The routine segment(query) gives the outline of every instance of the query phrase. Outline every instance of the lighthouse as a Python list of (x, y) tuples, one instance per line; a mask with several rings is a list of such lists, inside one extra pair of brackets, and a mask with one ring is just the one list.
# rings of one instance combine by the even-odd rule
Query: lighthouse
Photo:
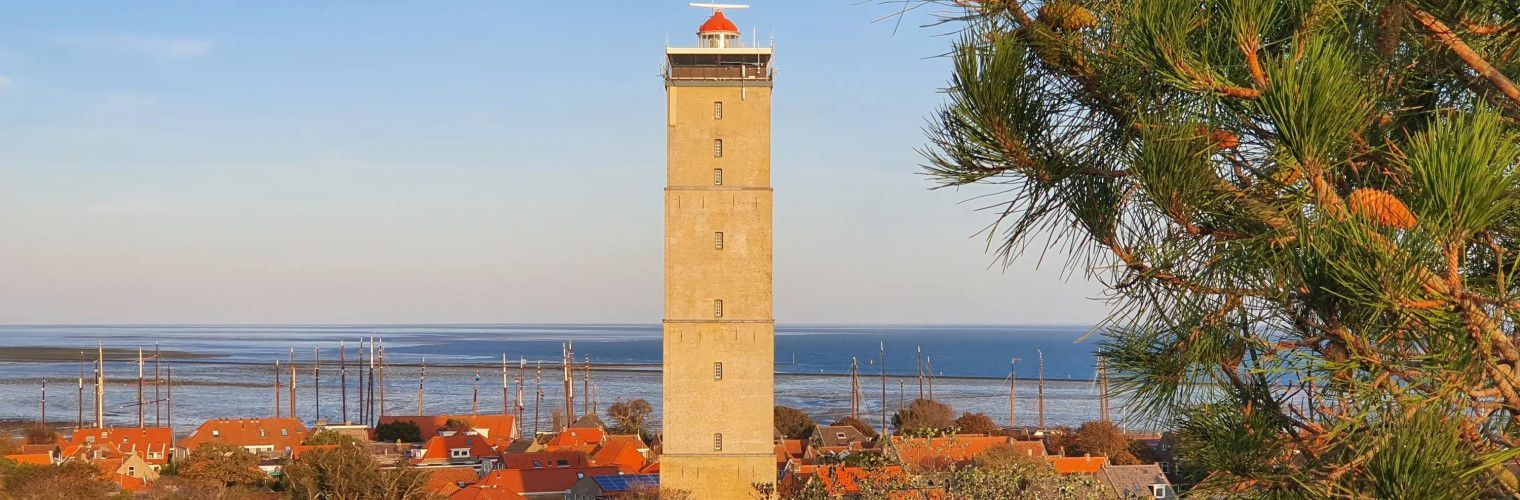
[(696, 32), (696, 47), (667, 47), (663, 75), (667, 98), (667, 182), (665, 190), (665, 240), (663, 350), (663, 452), (661, 458), (661, 487), (688, 491), (700, 498), (759, 498), (754, 485), (775, 483), (774, 433), (774, 322), (772, 308), (772, 191), (770, 169), (772, 47), (745, 46), (738, 27), (724, 13), (746, 5), (691, 4), (712, 11)]

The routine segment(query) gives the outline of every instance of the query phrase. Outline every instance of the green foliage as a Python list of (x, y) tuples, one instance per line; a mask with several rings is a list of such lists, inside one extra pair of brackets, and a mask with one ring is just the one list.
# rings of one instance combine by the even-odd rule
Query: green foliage
[(22, 465), (7, 460), (0, 464), (0, 484), (4, 485), (0, 492), (0, 497), (18, 500), (67, 500), (87, 498), (118, 498), (119, 486), (103, 478), (100, 470), (93, 464), (83, 461), (69, 461), (62, 464), (46, 466)]
[(924, 399), (917, 399), (892, 416), (892, 424), (900, 434), (915, 436), (936, 436), (946, 432), (955, 426), (955, 416), (951, 407), (940, 402)]
[(854, 428), (869, 438), (874, 439), (878, 436), (875, 429), (861, 419), (850, 417), (844, 417), (829, 425), (838, 426), (849, 426)]
[(314, 499), (318, 498), (349, 499), (421, 500), (435, 497), (427, 487), (430, 472), (407, 466), (383, 469), (375, 459), (364, 450), (354, 447), (339, 448), (309, 451), (285, 466), (283, 478), (285, 490), (291, 499)]
[(784, 406), (774, 406), (773, 415), (776, 430), (784, 437), (790, 439), (805, 439), (811, 436), (816, 424), (808, 414), (798, 409)]
[(315, 446), (326, 445), (335, 445), (351, 447), (361, 446), (363, 443), (355, 437), (332, 430), (324, 429), (307, 436), (302, 444)]
[(375, 434), (377, 442), (394, 442), (398, 441), (402, 442), (411, 443), (421, 442), (422, 438), (420, 428), (415, 422), (407, 421), (396, 421), (394, 422), (377, 425), (375, 429)]
[(179, 464), (179, 475), (189, 480), (210, 482), (228, 487), (257, 487), (265, 485), (268, 481), (268, 475), (259, 468), (259, 460), (256, 455), (240, 447), (220, 444), (207, 443), (201, 445), (191, 452), (190, 456)]
[(1002, 431), (1002, 429), (994, 423), (990, 417), (984, 413), (972, 413), (968, 412), (963, 414), (955, 420), (953, 425), (958, 433), (967, 434), (978, 434), (993, 435)]
[(618, 400), (608, 407), (607, 415), (612, 422), (609, 431), (614, 434), (637, 434), (642, 436), (645, 431), (645, 423), (653, 411), (652, 405), (644, 399), (636, 399), (628, 401)]
[[(1127, 414), (1181, 430), (1178, 464), (1215, 475), (1208, 487), (1249, 487), (1268, 496), (1514, 496), (1520, 484), (1493, 462), (1520, 440), (1520, 352), (1514, 326), (1520, 307), (1514, 275), (1520, 268), (1520, 93), (1520, 6), (1512, 2), (1398, 2), (1355, 0), (1062, 0), (1028, 13), (1025, 2), (967, 2), (962, 35), (949, 53), (954, 63), (945, 102), (930, 127), (926, 171), (944, 187), (989, 186), (994, 222), (985, 233), (1000, 259), (1016, 259), (1030, 244), (1058, 247), (1071, 255), (1070, 264), (1105, 284), (1114, 313), (1099, 329), (1113, 382), (1132, 404)], [(1075, 443), (1069, 447), (1127, 454), (1127, 447)]]

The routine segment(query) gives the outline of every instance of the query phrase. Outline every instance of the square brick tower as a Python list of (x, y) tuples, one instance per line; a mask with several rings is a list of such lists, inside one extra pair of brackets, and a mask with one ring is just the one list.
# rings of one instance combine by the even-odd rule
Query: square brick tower
[(698, 47), (667, 48), (664, 76), (667, 99), (667, 186), (665, 192), (665, 318), (663, 328), (663, 453), (661, 459), (661, 487), (688, 491), (703, 499), (758, 498), (754, 483), (773, 484), (776, 476), (773, 435), (774, 367), (774, 322), (772, 314), (772, 191), (770, 180), (771, 48), (743, 46), (739, 30), (722, 12), (744, 6), (692, 4), (713, 9), (713, 14), (698, 30)]

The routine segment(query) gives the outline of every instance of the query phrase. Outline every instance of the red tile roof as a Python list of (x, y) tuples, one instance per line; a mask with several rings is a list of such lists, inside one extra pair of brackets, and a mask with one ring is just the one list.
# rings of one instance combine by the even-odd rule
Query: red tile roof
[(524, 497), (518, 493), (506, 490), (496, 486), (488, 486), (479, 484), (475, 484), (458, 490), (448, 496), (448, 500), (523, 500)]
[(276, 451), (292, 450), (303, 442), (308, 432), (304, 425), (295, 419), (283, 418), (273, 418), (265, 419), (254, 418), (250, 419), (214, 419), (206, 421), (195, 431), (179, 442), (179, 446), (193, 451), (202, 444), (213, 443), (244, 447), (271, 447)]
[(468, 485), (478, 480), (479, 476), (476, 470), (472, 467), (449, 467), (445, 468), (435, 468), (429, 469), (429, 481), (426, 489), (440, 496), (447, 497), (461, 490), (461, 484)]
[(996, 445), (1013, 443), (1012, 437), (1003, 436), (956, 435), (954, 436), (927, 438), (893, 438), (893, 445), (900, 460), (903, 464), (925, 469), (937, 469), (952, 466), (963, 466), (988, 449)]
[(592, 428), (570, 428), (562, 431), (549, 441), (546, 445), (549, 449), (585, 447), (594, 447), (601, 444), (607, 438), (604, 430)]
[[(544, 451), (524, 453), (510, 453), (501, 455), (501, 468), (525, 470), (549, 468), (579, 468), (591, 466), (592, 464), (588, 456), (583, 452), (572, 450), (559, 450), (555, 451)], [(560, 461), (565, 461), (564, 466), (559, 465)]]
[(1050, 456), (1045, 458), (1055, 469), (1059, 473), (1063, 475), (1076, 473), (1089, 474), (1096, 474), (1103, 466), (1108, 464), (1108, 458), (1103, 456), (1081, 457), (1064, 457)]
[(118, 484), (124, 491), (131, 492), (139, 492), (147, 489), (147, 482), (140, 478), (118, 473), (111, 473), (109, 479)]
[(70, 438), (68, 450), (72, 456), (80, 450), (76, 447), (89, 448), (98, 447), (124, 454), (136, 454), (152, 465), (166, 465), (170, 457), (169, 448), (173, 440), (173, 430), (167, 427), (150, 427), (148, 428), (94, 428), (77, 430)]
[(444, 415), (414, 416), (396, 415), (380, 417), (379, 421), (380, 425), (403, 421), (412, 422), (418, 425), (422, 440), (427, 440), (438, 435), (440, 431), (446, 430), (449, 419), (467, 422), (478, 433), (494, 440), (506, 440), (518, 438), (516, 418), (511, 415), (467, 415)]
[(6, 455), (5, 458), (21, 464), (32, 465), (52, 465), (52, 457), (48, 454), (15, 454), (13, 455)]
[(793, 458), (803, 458), (805, 453), (805, 441), (800, 439), (783, 439), (775, 445), (775, 454), (778, 467), (783, 465)]
[(499, 452), (490, 446), (486, 438), (477, 434), (469, 433), (461, 433), (445, 436), (436, 436), (428, 440), (423, 448), (423, 454), (412, 462), (448, 461), (456, 458), (452, 456), (451, 451), (457, 449), (468, 449), (468, 459), (475, 459), (498, 456)]
[(592, 456), (592, 462), (598, 466), (615, 466), (622, 472), (628, 474), (638, 473), (646, 464), (646, 458), (640, 450), (649, 448), (637, 435), (615, 435), (609, 436), (606, 441)]
[(325, 450), (332, 450), (337, 449), (338, 445), (299, 445), (292, 448), (292, 458), (299, 458), (303, 455), (314, 451)]
[(792, 492), (798, 492), (813, 480), (820, 481), (826, 492), (833, 496), (838, 496), (861, 493), (862, 485), (877, 481), (886, 483), (906, 480), (906, 475), (901, 466), (890, 466), (877, 468), (869, 471), (861, 467), (847, 466), (825, 466), (801, 465), (783, 480), (783, 487)]
[(494, 471), (481, 480), (478, 484), (484, 487), (495, 487), (518, 495), (551, 493), (561, 493), (570, 489), (581, 477), (609, 475), (618, 475), (618, 470), (614, 467), (586, 467), (578, 468), (528, 470), (500, 470)]

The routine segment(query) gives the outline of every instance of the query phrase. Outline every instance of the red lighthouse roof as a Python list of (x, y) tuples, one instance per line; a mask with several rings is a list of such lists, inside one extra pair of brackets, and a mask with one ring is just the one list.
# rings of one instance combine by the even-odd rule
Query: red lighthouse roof
[(721, 32), (739, 33), (738, 27), (729, 20), (725, 18), (721, 10), (717, 10), (708, 20), (701, 25), (698, 33)]

